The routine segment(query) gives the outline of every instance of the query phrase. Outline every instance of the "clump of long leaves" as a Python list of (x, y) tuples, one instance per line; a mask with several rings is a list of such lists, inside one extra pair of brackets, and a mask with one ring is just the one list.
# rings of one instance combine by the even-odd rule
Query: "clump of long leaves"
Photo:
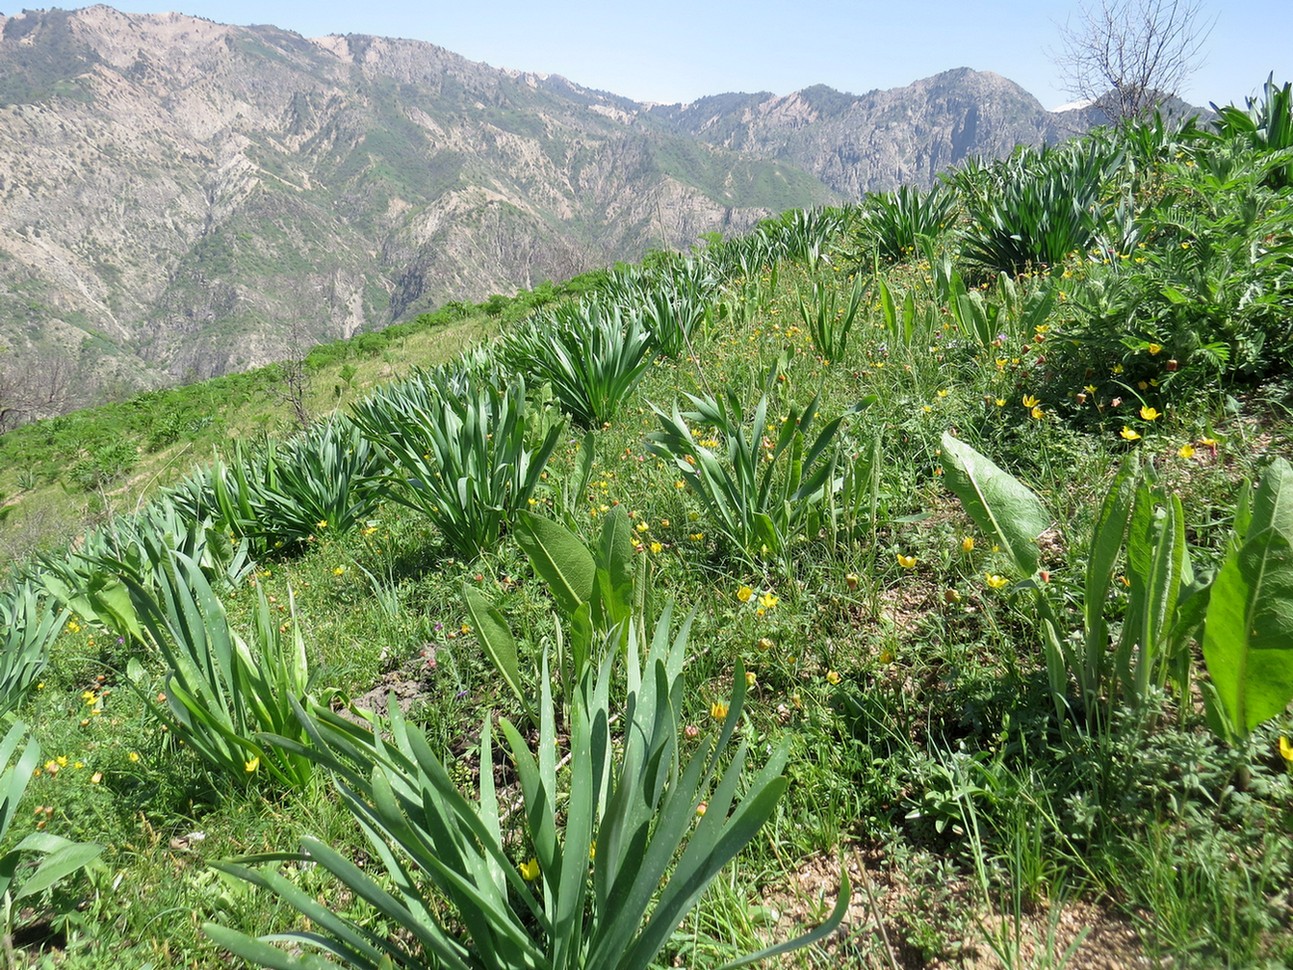
[[(15, 904), (40, 895), (63, 879), (93, 862), (103, 852), (103, 846), (96, 843), (77, 843), (51, 833), (36, 831), (27, 835), (0, 857), (0, 921), (9, 965), (13, 965), (12, 934), (16, 913)], [(9, 728), (0, 744), (0, 842), (4, 842), (17, 813), (19, 804), (40, 759), (39, 745), (22, 722), (15, 722)], [(34, 854), (42, 857), (36, 866), (21, 865), (23, 858)]]
[[(214, 767), (235, 780), (246, 781), (264, 772), (288, 787), (302, 788), (311, 778), (314, 763), (293, 750), (266, 747), (260, 737), (265, 732), (300, 738), (305, 737), (292, 706), (309, 702), (311, 678), (304, 645), (289, 592), (289, 617), (285, 625), (260, 589), (248, 639), (241, 636), (230, 623), (225, 607), (210, 585), (199, 563), (180, 552), (170, 552), (156, 570), (157, 588), (146, 587), (127, 573), (123, 575), (140, 638), (152, 646), (168, 668), (164, 701), (176, 735)], [(143, 672), (132, 668), (132, 680), (141, 677)]]
[(992, 270), (1017, 273), (1033, 268), (1060, 265), (1070, 254), (1086, 252), (1095, 240), (1101, 223), (1097, 209), (1104, 184), (1118, 163), (1119, 149), (1092, 139), (1079, 148), (1027, 150), (1000, 164), (1005, 172), (997, 191), (971, 203), (970, 226), (965, 243), (965, 256)]
[(847, 298), (841, 302), (837, 287), (818, 279), (813, 280), (811, 292), (807, 297), (801, 292), (799, 296), (800, 315), (819, 355), (828, 362), (843, 360), (846, 353), (850, 334), (862, 306), (867, 287), (866, 282), (860, 274), (854, 277)]
[(0, 718), (5, 717), (22, 703), (47, 663), (49, 645), (58, 635), (68, 614), (55, 608), (48, 597), (42, 595), (29, 580), (14, 584), (0, 595)]
[(343, 417), (330, 419), (281, 444), (269, 439), (259, 452), (235, 443), (235, 456), (228, 466), (218, 463), (211, 476), (214, 500), (225, 525), (236, 535), (253, 540), (262, 550), (300, 545), (325, 530), (340, 533), (348, 532), (368, 518), (378, 502), (382, 456), (353, 422)]
[(432, 371), (381, 389), (354, 407), (356, 421), (370, 439), (381, 447), (395, 467), (384, 483), (385, 495), (429, 517), (452, 549), (468, 558), (492, 547), (517, 510), (525, 507), (562, 432), (560, 421), (531, 435), (525, 380), (519, 376), (503, 387), (489, 376)]
[(873, 254), (884, 260), (895, 261), (911, 258), (918, 253), (921, 238), (932, 239), (942, 234), (953, 221), (956, 205), (955, 194), (937, 185), (926, 193), (913, 186), (903, 185), (894, 192), (870, 194), (860, 208), (856, 235), (857, 257), (868, 259)]
[(643, 288), (638, 305), (644, 323), (650, 333), (655, 350), (663, 356), (677, 358), (688, 350), (693, 332), (701, 325), (709, 312), (716, 284), (706, 267), (697, 260), (687, 259), (680, 264), (670, 268)]
[[(637, 633), (628, 638), (624, 681), (615, 675), (617, 650), (587, 669), (577, 687), (566, 736), (558, 733), (546, 662), (543, 669), (537, 749), (507, 720), (500, 721), (522, 794), (513, 807), (500, 800), (494, 775), (493, 731), (487, 718), (481, 731), (478, 790), (465, 796), (423, 734), (409, 725), (392, 703), (389, 724), (368, 728), (322, 708), (300, 713), (314, 746), (278, 741), (330, 770), (344, 805), (356, 817), (386, 878), (381, 882), (320, 840), (306, 838), (299, 855), (271, 854), (217, 864), (223, 871), (270, 890), (310, 920), (313, 928), (255, 940), (227, 928), (207, 924), (206, 932), (239, 958), (270, 967), (445, 967), (460, 970), (530, 967), (542, 970), (646, 970), (715, 876), (760, 831), (785, 789), (786, 745), (776, 747), (764, 767), (743, 785), (749, 743), (742, 741), (726, 756), (740, 719), (746, 688), (739, 661), (726, 717), (716, 738), (687, 753), (678, 738), (683, 706), (681, 673), (690, 621), (670, 640), (670, 609), (665, 609), (642, 663)], [(398, 930), (393, 933), (338, 913), (302, 890), (275, 868), (254, 867), (288, 860), (319, 864)], [(824, 927), (728, 966), (779, 955), (831, 932), (847, 911), (848, 883)], [(291, 959), (271, 941), (322, 951), (330, 960)], [(521, 844), (504, 838), (520, 812)], [(626, 681), (626, 703), (613, 705), (611, 698)]]
[[(837, 457), (836, 436), (845, 416), (835, 417), (811, 438), (818, 402), (816, 395), (802, 410), (792, 405), (783, 420), (769, 419), (769, 399), (765, 393), (748, 419), (736, 395), (730, 392), (723, 398), (688, 396), (695, 409), (681, 413), (675, 402), (671, 414), (653, 406), (661, 426), (647, 437), (650, 450), (674, 465), (684, 481), (705, 505), (713, 525), (732, 551), (754, 560), (781, 557), (796, 538), (816, 532), (821, 525), (823, 507), (840, 485), (835, 476)], [(698, 437), (692, 425), (703, 427), (713, 438)]]
[(509, 332), (498, 345), (498, 354), (505, 365), (541, 383), (547, 383), (561, 406), (577, 423), (588, 428), (599, 428), (609, 421), (650, 364), (651, 335), (637, 312), (600, 300), (585, 301), (537, 314), (528, 327)]
[(83, 619), (124, 638), (137, 639), (141, 634), (123, 577), (128, 574), (137, 585), (154, 591), (168, 581), (166, 573), (171, 553), (181, 553), (194, 563), (216, 588), (237, 587), (254, 566), (249, 543), (231, 539), (222, 524), (216, 523), (209, 510), (193, 516), (165, 494), (134, 514), (120, 516), (87, 536), (79, 550), (43, 557), (37, 581), (61, 603)]
[(1289, 158), (1293, 151), (1293, 83), (1286, 83), (1281, 87), (1274, 84), (1272, 73), (1265, 82), (1260, 98), (1247, 98), (1245, 110), (1232, 105), (1219, 108), (1212, 105), (1217, 114), (1214, 125), (1221, 140), (1240, 140), (1259, 152), (1284, 152), (1285, 162), (1271, 168), (1268, 175), (1268, 184), (1276, 189), (1293, 184), (1293, 159)]

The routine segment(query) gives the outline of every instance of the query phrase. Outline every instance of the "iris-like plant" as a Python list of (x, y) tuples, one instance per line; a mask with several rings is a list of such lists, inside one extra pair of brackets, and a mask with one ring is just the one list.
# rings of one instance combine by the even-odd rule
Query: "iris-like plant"
[(807, 300), (801, 292), (799, 299), (800, 315), (819, 355), (829, 362), (842, 360), (846, 352), (850, 333), (859, 313), (867, 286), (861, 275), (856, 275), (846, 301), (839, 301), (837, 288), (820, 280), (813, 280), (811, 295)]
[(526, 506), (562, 431), (560, 422), (548, 428), (536, 443), (531, 441), (524, 379), (519, 377), (503, 388), (484, 377), (431, 373), (382, 389), (355, 407), (355, 419), (368, 437), (385, 451), (397, 470), (386, 480), (385, 492), (394, 500), (429, 516), (454, 551), (471, 558), (494, 545), (516, 511)]
[(651, 336), (638, 313), (623, 310), (617, 305), (586, 301), (539, 316), (528, 328), (508, 333), (498, 347), (499, 356), (508, 366), (538, 382), (547, 382), (564, 411), (583, 427), (598, 428), (611, 419), (650, 363)]
[[(793, 405), (784, 421), (768, 421), (769, 398), (763, 395), (748, 422), (736, 394), (730, 392), (725, 399), (687, 395), (696, 409), (681, 413), (675, 404), (670, 414), (653, 407), (661, 426), (647, 437), (650, 450), (675, 465), (682, 478), (706, 506), (714, 526), (734, 552), (756, 560), (781, 556), (796, 538), (817, 531), (826, 499), (837, 490), (835, 437), (845, 417), (841, 415), (826, 424), (809, 443), (817, 410), (817, 396), (802, 411)], [(698, 441), (692, 429), (693, 423), (713, 429), (721, 451)]]
[[(53, 834), (38, 831), (27, 835), (0, 858), (0, 900), (4, 949), (7, 955), (7, 963), (12, 963), (12, 936), (16, 903), (40, 894), (68, 876), (92, 863), (103, 852), (103, 846), (96, 843), (77, 843)], [(0, 841), (4, 841), (15, 817), (22, 797), (40, 759), (39, 745), (22, 722), (14, 722), (0, 742)], [(34, 868), (19, 867), (24, 858), (34, 854), (42, 857)]]
[(254, 453), (237, 442), (234, 460), (229, 466), (218, 465), (212, 475), (214, 498), (224, 523), (236, 535), (251, 538), (263, 549), (299, 545), (322, 530), (345, 533), (367, 519), (378, 501), (381, 456), (353, 422), (345, 418), (333, 418), (283, 443), (268, 441), (262, 452)]
[(59, 634), (68, 615), (67, 611), (60, 611), (29, 582), (25, 581), (14, 585), (0, 596), (0, 718), (5, 717), (22, 703), (47, 663), (49, 645)]
[(289, 787), (303, 787), (311, 778), (313, 763), (292, 750), (266, 747), (259, 736), (263, 731), (301, 739), (304, 734), (293, 712), (293, 705), (309, 702), (310, 672), (289, 591), (289, 620), (284, 626), (260, 589), (249, 641), (232, 628), (224, 607), (196, 561), (176, 551), (158, 573), (158, 589), (145, 587), (129, 575), (123, 576), (141, 635), (155, 648), (168, 667), (165, 704), (177, 736), (213, 766), (235, 779), (246, 780), (263, 771)]
[(1043, 150), (1024, 153), (1002, 164), (1007, 173), (1001, 182), (1000, 191), (974, 205), (965, 250), (967, 257), (993, 270), (1015, 273), (1041, 266), (1059, 266), (1069, 254), (1085, 252), (1095, 239), (1100, 223), (1094, 211), (1104, 183), (1118, 162), (1117, 149), (1092, 140), (1082, 149)]
[[(536, 751), (507, 720), (499, 722), (519, 781), (522, 843), (507, 842), (512, 811), (496, 790), (492, 728), (487, 719), (481, 732), (478, 791), (465, 796), (421, 732), (409, 726), (392, 703), (389, 726), (370, 730), (323, 708), (299, 712), (314, 745), (278, 741), (330, 769), (343, 802), (362, 827), (384, 877), (380, 881), (317, 839), (304, 839), (300, 855), (272, 854), (217, 864), (221, 870), (272, 891), (310, 920), (313, 928), (255, 940), (229, 929), (208, 924), (205, 932), (239, 958), (269, 967), (442, 967), (466, 970), (531, 967), (537, 970), (645, 970), (714, 877), (758, 833), (786, 788), (786, 745), (778, 746), (760, 772), (742, 786), (749, 745), (743, 741), (727, 756), (741, 717), (746, 679), (738, 663), (728, 709), (718, 737), (687, 755), (679, 741), (683, 686), (681, 674), (690, 619), (671, 641), (666, 608), (642, 663), (635, 633), (628, 638), (626, 703), (611, 704), (617, 683), (615, 652), (587, 669), (577, 688), (567, 739), (559, 736), (545, 662)], [(274, 869), (252, 867), (289, 860), (319, 864), (397, 929), (394, 934), (336, 913)], [(848, 885), (844, 880), (835, 910), (822, 928), (728, 966), (778, 955), (830, 933), (847, 911)], [(290, 957), (271, 941), (322, 950), (330, 960)], [(612, 712), (623, 712), (614, 731)], [(568, 768), (560, 756), (567, 744)]]
[(858, 223), (858, 257), (869, 257), (874, 253), (881, 259), (895, 261), (910, 258), (917, 254), (921, 238), (933, 239), (941, 234), (953, 220), (956, 200), (952, 193), (937, 186), (926, 193), (907, 184), (892, 192), (869, 195), (861, 207)]

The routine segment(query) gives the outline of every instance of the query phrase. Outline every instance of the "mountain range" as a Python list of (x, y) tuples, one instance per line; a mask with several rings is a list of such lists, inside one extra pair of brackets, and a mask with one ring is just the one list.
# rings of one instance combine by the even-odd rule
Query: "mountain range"
[(787, 209), (846, 201), (903, 183), (929, 185), (940, 172), (970, 156), (999, 157), (1019, 144), (1061, 139), (1091, 123), (1082, 114), (1053, 114), (1017, 85), (997, 75), (960, 68), (900, 88), (857, 96), (818, 86), (790, 94), (721, 94), (684, 105), (646, 105), (558, 77), (497, 69), (424, 42), (350, 34), (311, 39), (271, 26), (232, 26), (179, 14), (135, 15), (100, 5), (73, 11), (28, 11), (0, 19), (0, 406), (26, 396), (32, 414), (139, 387), (212, 376), (281, 358), (315, 343), (377, 328), (450, 300), (474, 300), (640, 256), (650, 248), (687, 248), (706, 232), (738, 232)]

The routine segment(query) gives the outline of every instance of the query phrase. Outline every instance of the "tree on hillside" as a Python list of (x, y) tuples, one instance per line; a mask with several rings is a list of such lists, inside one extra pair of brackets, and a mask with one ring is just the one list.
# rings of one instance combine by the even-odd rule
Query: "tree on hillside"
[(1081, 0), (1076, 20), (1069, 20), (1061, 29), (1062, 48), (1058, 60), (1070, 93), (1094, 103), (1114, 120), (1146, 117), (1164, 100), (1175, 95), (1200, 65), (1202, 52), (1213, 25), (1202, 18), (1200, 0)]

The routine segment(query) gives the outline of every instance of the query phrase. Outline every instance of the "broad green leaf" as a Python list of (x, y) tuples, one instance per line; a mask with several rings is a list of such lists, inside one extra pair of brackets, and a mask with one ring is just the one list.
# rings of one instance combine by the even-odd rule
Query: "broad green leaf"
[(518, 512), (516, 538), (537, 573), (546, 581), (553, 596), (561, 610), (569, 616), (592, 597), (595, 566), (593, 555), (577, 536), (555, 521), (522, 510)]
[(1018, 480), (971, 447), (945, 431), (941, 439), (946, 472), (945, 480), (976, 524), (1008, 554), (1018, 574), (1029, 577), (1036, 571), (1039, 554), (1036, 540), (1051, 524), (1051, 517), (1035, 494)]
[(519, 700), (531, 721), (536, 719), (522, 684), (515, 642), (501, 614), (484, 597), (480, 592), (464, 583), (462, 588), (465, 601), (478, 639), (491, 661)]
[(1234, 738), (1241, 739), (1262, 722), (1283, 712), (1293, 697), (1293, 479), (1288, 462), (1278, 458), (1265, 472), (1252, 500), (1252, 519), (1244, 541), (1231, 547), (1213, 584), (1205, 620), (1203, 652), (1207, 668)]
[(76, 843), (68, 842), (44, 857), (32, 874), (25, 879), (15, 895), (17, 899), (42, 892), (66, 876), (89, 864), (103, 852), (104, 847), (96, 843)]

